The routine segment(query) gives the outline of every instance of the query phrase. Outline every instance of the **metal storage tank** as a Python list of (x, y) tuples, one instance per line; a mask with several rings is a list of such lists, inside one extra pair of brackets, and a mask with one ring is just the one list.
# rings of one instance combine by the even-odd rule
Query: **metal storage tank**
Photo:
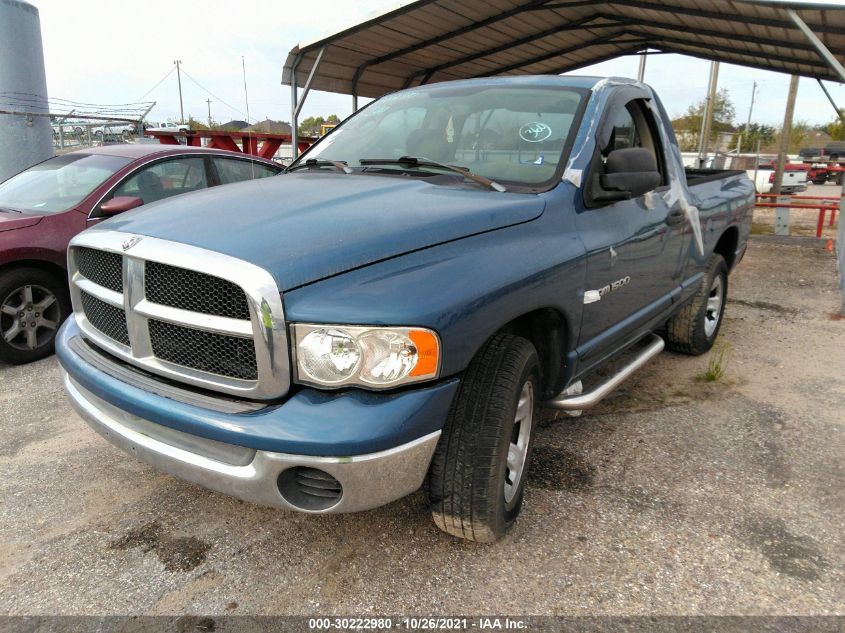
[[(0, 0), (0, 110), (22, 111), (36, 113), (48, 113), (46, 79), (41, 34), (39, 12), (33, 5), (19, 0)], [(24, 169), (53, 155), (52, 127), (48, 117), (0, 114), (0, 182)]]

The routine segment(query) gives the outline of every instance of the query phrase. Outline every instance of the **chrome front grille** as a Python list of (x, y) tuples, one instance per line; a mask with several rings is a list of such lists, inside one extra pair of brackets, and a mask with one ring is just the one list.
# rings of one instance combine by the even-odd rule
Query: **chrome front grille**
[(85, 314), (91, 325), (110, 338), (126, 346), (130, 345), (125, 313), (123, 309), (116, 307), (98, 299), (86, 292), (80, 291), (81, 303)]
[(84, 335), (95, 344), (130, 363), (175, 380), (244, 397), (267, 399), (283, 396), (289, 388), (290, 374), (286, 331), (280, 293), (271, 275), (257, 266), (229, 256), (180, 243), (114, 231), (94, 230), (79, 235), (71, 241), (69, 255), (71, 294), (77, 321)]
[(251, 338), (223, 335), (173, 324), (149, 318), (148, 322), (151, 345), (154, 355), (163, 360), (224, 376), (246, 380), (257, 380), (258, 376), (254, 344)]
[(123, 293), (122, 258), (119, 254), (82, 247), (75, 251), (76, 265), (79, 271), (84, 277), (97, 284), (118, 293)]
[(250, 319), (249, 310), (246, 295), (242, 289), (230, 281), (206, 274), (156, 262), (147, 261), (145, 265), (145, 273), (146, 295), (149, 300), (159, 304), (194, 311), (237, 319)]

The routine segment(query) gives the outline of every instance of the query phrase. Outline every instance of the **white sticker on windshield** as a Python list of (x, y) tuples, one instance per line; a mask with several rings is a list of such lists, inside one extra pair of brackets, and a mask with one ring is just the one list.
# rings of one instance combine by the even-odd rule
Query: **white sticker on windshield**
[(520, 138), (525, 141), (531, 143), (541, 142), (549, 138), (552, 134), (552, 128), (543, 122), (533, 122), (524, 125), (520, 128), (519, 133)]

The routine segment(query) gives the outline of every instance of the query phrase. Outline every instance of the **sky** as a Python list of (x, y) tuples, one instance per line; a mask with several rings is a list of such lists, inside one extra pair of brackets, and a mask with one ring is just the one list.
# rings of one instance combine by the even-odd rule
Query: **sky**
[[(290, 88), (281, 84), (281, 68), (288, 51), (299, 42), (308, 42), (396, 5), (396, 0), (324, 0), (310, 3), (299, 0), (241, 0), (236, 3), (219, 0), (146, 0), (142, 5), (104, 0), (28, 0), (39, 8), (49, 97), (89, 103), (118, 104), (143, 100), (157, 101), (148, 118), (152, 121), (178, 120), (179, 106), (176, 72), (170, 72), (176, 59), (182, 61), (182, 84), (185, 115), (206, 120), (210, 98), (211, 115), (217, 122), (246, 118), (242, 58), (245, 64), (251, 120), (290, 119)], [(752, 120), (776, 126), (782, 125), (789, 75), (721, 64), (718, 86), (729, 90), (740, 124), (747, 118), (754, 80), (758, 85)], [(681, 115), (689, 105), (705, 98), (709, 69), (708, 61), (675, 55), (649, 56), (644, 80), (657, 90), (671, 116)], [(818, 124), (832, 121), (835, 112), (814, 79), (801, 78), (794, 120)], [(351, 113), (350, 96), (311, 91), (301, 117), (336, 114), (343, 118)], [(637, 77), (638, 57), (630, 56), (582, 69), (575, 74)], [(845, 85), (825, 82), (840, 107), (845, 107)]]

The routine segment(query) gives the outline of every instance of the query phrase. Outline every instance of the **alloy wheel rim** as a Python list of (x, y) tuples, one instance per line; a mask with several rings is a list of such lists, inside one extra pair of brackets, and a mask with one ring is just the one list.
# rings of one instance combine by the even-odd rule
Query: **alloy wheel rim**
[(504, 486), (504, 495), (506, 503), (510, 503), (516, 495), (524, 473), (533, 423), (534, 405), (534, 389), (532, 381), (528, 380), (522, 387), (515, 414), (512, 436), (508, 448)]
[(60, 319), (60, 308), (56, 295), (40, 285), (25, 285), (14, 290), (7, 295), (0, 304), (0, 335), (6, 344), (18, 350), (33, 351), (49, 342), (57, 330)]
[(716, 330), (721, 317), (721, 311), (724, 299), (724, 287), (721, 275), (717, 275), (714, 280), (709, 293), (706, 306), (704, 323), (705, 333), (708, 338), (712, 337)]

